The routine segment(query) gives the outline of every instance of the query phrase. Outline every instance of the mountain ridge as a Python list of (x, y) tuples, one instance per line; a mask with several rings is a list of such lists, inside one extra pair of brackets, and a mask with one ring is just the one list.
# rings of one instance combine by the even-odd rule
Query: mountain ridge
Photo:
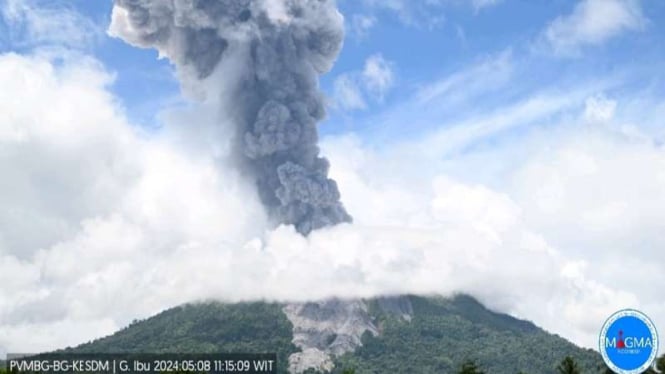
[[(366, 308), (357, 309), (369, 317), (376, 330), (367, 329), (358, 336), (358, 345), (351, 351), (337, 351), (331, 354), (329, 365), (324, 367), (334, 373), (340, 373), (345, 369), (353, 369), (358, 373), (453, 373), (464, 361), (473, 360), (488, 373), (556, 373), (556, 365), (566, 356), (575, 357), (584, 373), (597, 372), (603, 361), (596, 351), (580, 348), (560, 337), (549, 333), (530, 322), (489, 310), (471, 296), (460, 294), (452, 297), (407, 295), (390, 298), (361, 299)], [(236, 353), (254, 353), (277, 352), (279, 373), (289, 372), (289, 357), (302, 353), (303, 349), (296, 338), (295, 327), (284, 310), (289, 304), (265, 302), (227, 304), (209, 301), (181, 305), (164, 311), (144, 320), (135, 322), (113, 334), (63, 351), (106, 353), (135, 352), (158, 353), (172, 352), (193, 353), (223, 352)], [(333, 346), (336, 340), (347, 341), (353, 337), (340, 337), (332, 330), (324, 328), (321, 336), (315, 336), (319, 348), (323, 353), (328, 345)], [(305, 303), (322, 315), (326, 315), (325, 304)], [(315, 373), (317, 369), (300, 366), (296, 372)], [(403, 313), (411, 310), (410, 316)]]

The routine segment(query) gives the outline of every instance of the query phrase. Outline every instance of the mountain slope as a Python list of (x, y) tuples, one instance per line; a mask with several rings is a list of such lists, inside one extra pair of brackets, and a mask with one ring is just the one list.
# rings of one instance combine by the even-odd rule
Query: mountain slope
[(556, 365), (566, 356), (573, 356), (585, 373), (595, 373), (602, 362), (600, 355), (591, 350), (582, 349), (560, 337), (550, 334), (530, 323), (490, 311), (471, 297), (459, 296), (453, 299), (411, 297), (414, 318), (409, 324), (378, 313), (381, 335), (377, 337), (366, 334), (363, 338), (363, 346), (351, 354), (340, 357), (338, 366), (355, 368), (360, 373), (453, 373), (465, 360), (473, 360), (487, 373), (517, 373), (521, 371), (527, 373), (556, 373)]
[[(362, 346), (353, 351), (334, 358), (335, 373), (353, 367), (357, 373), (451, 373), (467, 360), (475, 360), (487, 373), (514, 374), (519, 371), (542, 374), (555, 373), (555, 366), (566, 356), (573, 356), (579, 363), (584, 373), (596, 372), (601, 363), (600, 355), (592, 351), (579, 348), (559, 337), (548, 333), (529, 322), (490, 311), (471, 297), (462, 295), (452, 298), (405, 296), (401, 298), (409, 304), (409, 316), (392, 313), (384, 299), (365, 300), (368, 315), (377, 328), (378, 336), (368, 331), (362, 335)], [(293, 343), (292, 325), (283, 312), (284, 305), (258, 302), (226, 305), (218, 303), (191, 304), (170, 309), (146, 320), (134, 323), (113, 335), (73, 348), (81, 352), (278, 352), (279, 372), (286, 372), (289, 356), (299, 350)]]
[(285, 372), (289, 355), (297, 351), (296, 347), (291, 343), (292, 335), (292, 326), (282, 311), (282, 306), (274, 303), (253, 303), (223, 304), (222, 303), (204, 303), (188, 304), (167, 310), (143, 321), (136, 322), (112, 335), (80, 346), (70, 350), (82, 353), (120, 353), (133, 352), (156, 353), (211, 353), (220, 352), (233, 353), (276, 352), (278, 356), (278, 365), (280, 372)]

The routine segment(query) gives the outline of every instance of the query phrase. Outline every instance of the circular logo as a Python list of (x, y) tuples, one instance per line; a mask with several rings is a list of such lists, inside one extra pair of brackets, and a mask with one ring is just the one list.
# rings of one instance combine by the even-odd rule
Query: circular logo
[(617, 312), (610, 316), (601, 329), (599, 341), (600, 352), (607, 366), (613, 371), (619, 374), (640, 374), (649, 368), (655, 360), (658, 350), (658, 339), (657, 332), (653, 323), (646, 315), (636, 310), (626, 309)]

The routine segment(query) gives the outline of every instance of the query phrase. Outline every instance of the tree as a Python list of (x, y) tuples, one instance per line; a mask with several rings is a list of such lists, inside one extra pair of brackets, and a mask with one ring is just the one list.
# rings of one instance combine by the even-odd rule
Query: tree
[(665, 373), (665, 354), (664, 354), (657, 359), (655, 366), (659, 373)]
[(458, 374), (484, 374), (484, 372), (478, 368), (478, 367), (475, 363), (471, 361), (466, 361), (462, 366)]
[(557, 369), (558, 373), (563, 374), (581, 374), (580, 370), (577, 363), (576, 363), (572, 357), (568, 356), (564, 358), (564, 359), (557, 367)]
[(603, 366), (599, 366), (598, 369), (599, 370), (601, 374), (615, 374), (615, 372), (610, 369), (610, 368), (605, 365), (601, 365)]
[[(643, 374), (665, 374), (665, 354), (664, 354), (654, 362), (653, 366), (647, 369)], [(601, 371), (602, 373), (603, 374), (615, 374), (614, 371), (613, 371), (606, 366), (603, 367), (605, 368)]]

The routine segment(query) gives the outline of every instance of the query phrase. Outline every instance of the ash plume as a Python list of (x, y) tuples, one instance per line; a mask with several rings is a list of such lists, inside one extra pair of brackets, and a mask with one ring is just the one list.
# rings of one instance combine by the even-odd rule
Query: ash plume
[[(156, 49), (176, 65), (182, 79), (198, 82), (210, 77), (221, 62), (232, 56), (241, 59), (242, 71), (234, 84), (231, 107), (235, 130), (235, 149), (243, 166), (255, 180), (259, 195), (269, 214), (277, 223), (294, 224), (298, 232), (306, 235), (314, 229), (352, 220), (340, 202), (340, 195), (336, 182), (328, 177), (329, 162), (319, 156), (317, 124), (325, 115), (324, 100), (318, 88), (318, 76), (328, 71), (340, 50), (344, 34), (342, 17), (335, 7), (334, 0), (115, 0), (111, 33), (136, 46)], [(234, 80), (226, 76), (227, 81), (218, 84), (227, 84)]]

